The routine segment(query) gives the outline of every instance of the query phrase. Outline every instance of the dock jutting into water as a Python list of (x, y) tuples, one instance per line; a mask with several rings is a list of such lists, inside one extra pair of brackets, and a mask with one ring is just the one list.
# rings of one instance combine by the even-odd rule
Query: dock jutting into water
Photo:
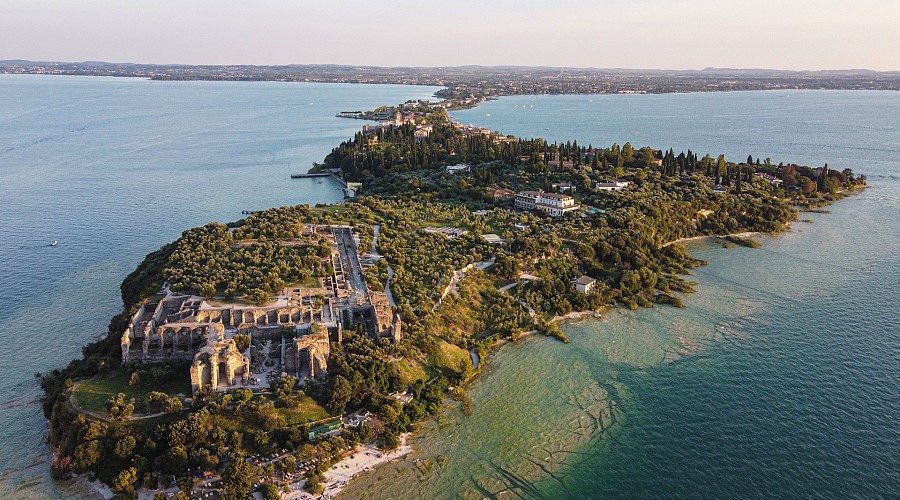
[(309, 178), (324, 177), (328, 177), (332, 175), (328, 173), (307, 173), (305, 174), (291, 174), (291, 178), (295, 179), (300, 178)]

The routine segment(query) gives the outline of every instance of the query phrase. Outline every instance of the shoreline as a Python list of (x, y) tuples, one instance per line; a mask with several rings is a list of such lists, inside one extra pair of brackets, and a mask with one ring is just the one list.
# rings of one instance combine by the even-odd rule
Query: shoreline
[[(365, 473), (374, 471), (379, 467), (396, 459), (402, 460), (415, 451), (408, 443), (408, 438), (414, 433), (410, 432), (400, 436), (401, 446), (389, 452), (378, 450), (373, 444), (361, 445), (342, 459), (324, 474), (323, 484), (325, 491), (319, 498), (337, 498), (353, 480), (362, 477)], [(573, 311), (567, 314), (553, 317), (548, 323), (559, 324), (583, 320), (592, 317), (597, 319), (604, 318), (605, 307), (595, 310)], [(713, 238), (722, 239), (731, 236), (750, 238), (760, 234), (775, 234), (749, 231), (724, 235), (702, 235), (677, 239), (663, 244), (660, 249), (671, 245)], [(98, 480), (90, 481), (85, 476), (75, 475), (76, 481), (93, 492), (99, 497), (105, 499), (112, 498), (113, 494), (106, 485)], [(487, 353), (499, 352), (500, 347), (537, 333), (537, 329), (518, 333), (514, 338), (499, 339)], [(303, 491), (291, 491), (282, 498), (315, 498), (315, 496)], [(465, 385), (476, 379), (486, 359), (480, 359), (479, 365), (471, 377), (460, 385)], [(791, 223), (787, 222), (778, 232), (788, 229)], [(87, 411), (94, 418), (106, 419)], [(136, 418), (150, 418), (158, 415), (150, 415)], [(342, 181), (332, 174), (331, 178)], [(481, 103), (477, 103), (471, 107), (477, 107)], [(362, 452), (363, 457), (356, 458)], [(348, 472), (341, 472), (342, 468)]]
[[(360, 445), (353, 451), (333, 465), (331, 469), (324, 474), (323, 493), (317, 497), (303, 490), (293, 491), (282, 496), (283, 500), (292, 500), (318, 498), (337, 498), (346, 487), (354, 480), (374, 471), (381, 466), (396, 459), (403, 459), (415, 450), (407, 442), (412, 433), (408, 432), (399, 436), (401, 444), (395, 449), (387, 452), (380, 450), (373, 444)], [(305, 484), (305, 479), (297, 484)]]
[[(671, 245), (679, 244), (692, 241), (698, 241), (706, 239), (713, 239), (711, 238), (721, 239), (729, 237), (750, 238), (764, 233), (749, 231), (747, 232), (734, 233), (723, 235), (702, 235), (682, 238), (668, 242), (662, 245), (661, 248), (667, 247)], [(787, 229), (790, 225), (788, 222), (783, 229)]]
[(561, 323), (569, 321), (576, 321), (584, 319), (587, 317), (593, 317), (598, 319), (603, 317), (602, 310), (586, 310), (584, 311), (574, 311), (562, 316), (556, 316), (550, 320), (550, 323)]
[[(564, 315), (554, 316), (548, 323), (557, 324), (579, 321), (592, 318), (597, 319), (603, 319), (606, 308), (595, 310), (573, 311)], [(674, 240), (664, 244), (663, 248), (670, 245), (713, 238), (721, 239), (730, 236), (749, 238), (764, 233), (748, 231), (723, 235), (702, 235)], [(488, 355), (496, 353), (505, 345), (515, 343), (526, 338), (536, 336), (538, 330), (522, 331), (514, 338), (504, 338), (497, 341), (488, 351)], [(401, 436), (401, 446), (396, 450), (405, 449), (403, 453), (395, 456), (404, 458), (416, 450), (407, 443), (409, 437), (419, 431), (412, 431)], [(328, 485), (326, 491), (321, 498), (337, 498), (350, 481), (333, 487), (329, 496)], [(357, 479), (365, 477), (366, 473), (374, 472), (377, 467), (391, 461), (393, 457), (382, 460), (378, 460), (371, 469), (361, 471), (350, 479)], [(486, 359), (480, 359), (479, 365), (470, 378), (461, 384), (461, 386), (469, 385), (477, 380), (482, 368), (485, 364)], [(284, 498), (296, 499), (307, 498), (315, 498), (307, 493), (305, 497), (301, 494), (297, 496), (285, 496)], [(326, 485), (336, 483), (337, 481), (327, 480)], [(790, 222), (783, 227), (788, 230)], [(344, 464), (346, 458), (336, 465)]]
[[(409, 438), (423, 430), (420, 428), (400, 436), (401, 446), (391, 452), (386, 453), (380, 452), (385, 456), (372, 462), (372, 467), (359, 471), (348, 480), (342, 483), (336, 478), (330, 476), (333, 470), (326, 473), (325, 491), (319, 498), (304, 491), (298, 492), (292, 492), (283, 496), (284, 499), (303, 500), (317, 498), (330, 499), (341, 498), (341, 494), (353, 481), (369, 477), (379, 467), (398, 458), (402, 461), (417, 450), (409, 442)], [(549, 322), (556, 323), (575, 322), (588, 319), (603, 319), (606, 308), (596, 310), (574, 311), (567, 314), (553, 317)], [(489, 355), (500, 352), (501, 348), (507, 345), (516, 343), (527, 338), (539, 336), (537, 330), (522, 331), (514, 338), (504, 338), (499, 340), (491, 346), (487, 353)], [(466, 386), (478, 380), (482, 368), (485, 364), (485, 360), (481, 359), (478, 367), (467, 381), (460, 383), (460, 387)], [(369, 445), (364, 448), (378, 451), (373, 445)], [(345, 458), (335, 466), (343, 464), (349, 459)], [(358, 453), (364, 449), (358, 449), (355, 453)], [(553, 337), (543, 336), (549, 338)]]

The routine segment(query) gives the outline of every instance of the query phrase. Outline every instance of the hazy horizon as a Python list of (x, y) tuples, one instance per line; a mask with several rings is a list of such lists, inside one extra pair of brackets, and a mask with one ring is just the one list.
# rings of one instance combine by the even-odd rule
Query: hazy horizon
[(228, 0), (209, 2), (162, 0), (152, 3), (124, 3), (111, 0), (86, 0), (61, 4), (52, 0), (0, 0), (5, 15), (0, 20), (0, 59), (77, 62), (90, 61), (131, 62), (140, 64), (251, 65), (323, 64), (393, 67), (503, 66), (627, 69), (699, 70), (706, 68), (762, 69), (802, 71), (864, 69), (879, 71), (900, 71), (900, 39), (894, 25), (900, 17), (900, 1), (870, 0), (853, 4), (836, 0), (764, 0), (725, 5), (712, 0), (694, 0), (675, 4), (660, 0), (608, 1), (562, 0), (551, 5), (533, 0), (482, 2), (463, 0), (446, 4), (426, 4), (405, 0), (361, 4), (344, 0), (305, 4), (283, 0), (270, 0), (260, 5)]
[(181, 66), (192, 67), (215, 66), (231, 67), (246, 66), (268, 67), (295, 66), (324, 66), (396, 69), (482, 68), (552, 69), (594, 71), (651, 72), (663, 72), (667, 71), (682, 72), (713, 70), (751, 72), (757, 71), (790, 72), (861, 72), (896, 73), (900, 70), (878, 70), (861, 67), (842, 67), (815, 69), (774, 68), (770, 67), (718, 67), (686, 68), (644, 67), (623, 67), (563, 66), (534, 65), (516, 64), (469, 64), (447, 65), (384, 65), (323, 62), (310, 63), (302, 62), (293, 62), (270, 64), (244, 63), (201, 63), (167, 62), (117, 61), (97, 59), (73, 60), (58, 60), (50, 59), (42, 60), (22, 58), (3, 58), (0, 62), (20, 61), (34, 63), (73, 64), (119, 64), (126, 65), (130, 64), (146, 66)]

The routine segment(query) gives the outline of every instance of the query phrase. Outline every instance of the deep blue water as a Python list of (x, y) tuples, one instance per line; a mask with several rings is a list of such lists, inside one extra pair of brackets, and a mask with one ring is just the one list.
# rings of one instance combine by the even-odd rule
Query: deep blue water
[[(784, 91), (646, 96), (569, 96), (501, 99), (457, 114), (465, 123), (470, 121), (517, 135), (608, 145), (614, 142), (708, 152), (739, 160), (750, 154), (773, 160), (845, 169), (867, 174), (873, 187), (830, 207), (830, 214), (803, 214), (788, 234), (760, 238), (763, 248), (726, 250), (708, 242), (690, 245), (691, 252), (711, 263), (695, 273), (701, 292), (686, 299), (687, 310), (661, 308), (568, 325), (574, 348), (559, 347), (562, 363), (581, 361), (594, 368), (598, 382), (619, 393), (624, 422), (606, 436), (574, 449), (561, 478), (541, 480), (539, 491), (551, 497), (689, 498), (808, 497), (835, 498), (897, 498), (900, 494), (900, 238), (900, 94), (893, 92)], [(667, 337), (669, 353), (682, 337), (702, 348), (698, 355), (647, 363), (607, 339), (625, 337), (633, 344)]]
[(241, 211), (304, 203), (333, 203), (343, 199), (339, 186), (328, 180), (290, 179), (289, 174), (304, 171), (361, 127), (362, 121), (336, 118), (334, 113), (432, 97), (435, 87), (215, 82), (158, 82), (136, 79), (0, 75), (0, 346), (0, 489), (0, 496), (6, 497), (22, 485), (16, 496), (69, 496), (50, 485), (47, 470), (46, 426), (37, 399), (41, 393), (33, 373), (61, 367), (80, 354), (81, 345), (104, 334), (110, 317), (122, 307), (117, 286), (147, 253), (178, 237), (183, 230), (215, 220), (225, 222), (241, 219)]
[[(893, 92), (792, 92), (788, 91), (644, 96), (561, 96), (507, 97), (455, 114), (461, 120), (520, 136), (606, 146), (631, 141), (635, 147), (686, 148), (743, 161), (748, 155), (856, 171), (869, 176), (872, 187), (829, 207), (831, 214), (805, 213), (785, 234), (758, 237), (763, 247), (726, 249), (711, 241), (690, 243), (690, 251), (710, 264), (693, 272), (699, 291), (684, 298), (686, 309), (665, 307), (636, 311), (610, 311), (603, 320), (588, 319), (563, 325), (571, 344), (536, 337), (501, 348), (469, 391), (474, 409), (470, 417), (453, 410), (412, 439), (414, 455), (350, 486), (350, 498), (481, 498), (489, 496), (539, 498), (898, 498), (900, 488), (900, 234), (900, 94)], [(444, 464), (425, 474), (412, 460)]]

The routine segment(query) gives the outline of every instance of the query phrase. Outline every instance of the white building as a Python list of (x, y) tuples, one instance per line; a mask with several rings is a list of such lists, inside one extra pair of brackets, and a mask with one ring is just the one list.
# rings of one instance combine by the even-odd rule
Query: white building
[(541, 197), (541, 191), (524, 191), (516, 194), (515, 201), (515, 208), (521, 210), (534, 210), (538, 201)]
[(470, 170), (470, 166), (466, 164), (459, 164), (446, 167), (446, 171), (451, 174), (463, 172), (467, 172)]
[(487, 234), (481, 234), (482, 238), (489, 244), (501, 244), (505, 242), (505, 241), (497, 235), (493, 233), (489, 233)]
[(516, 194), (515, 207), (521, 210), (531, 210), (538, 209), (554, 217), (560, 217), (569, 212), (578, 209), (579, 207), (570, 195), (551, 193), (547, 193), (540, 191), (525, 191)]
[(588, 276), (582, 276), (574, 280), (575, 289), (579, 291), (586, 294), (590, 293), (596, 283), (596, 280)]
[(580, 208), (575, 203), (573, 198), (569, 195), (553, 193), (542, 193), (537, 208), (545, 212), (554, 217), (561, 217), (566, 213)]
[(626, 181), (615, 181), (611, 182), (599, 182), (595, 184), (595, 189), (599, 190), (608, 191), (620, 191), (629, 186), (630, 182)]

